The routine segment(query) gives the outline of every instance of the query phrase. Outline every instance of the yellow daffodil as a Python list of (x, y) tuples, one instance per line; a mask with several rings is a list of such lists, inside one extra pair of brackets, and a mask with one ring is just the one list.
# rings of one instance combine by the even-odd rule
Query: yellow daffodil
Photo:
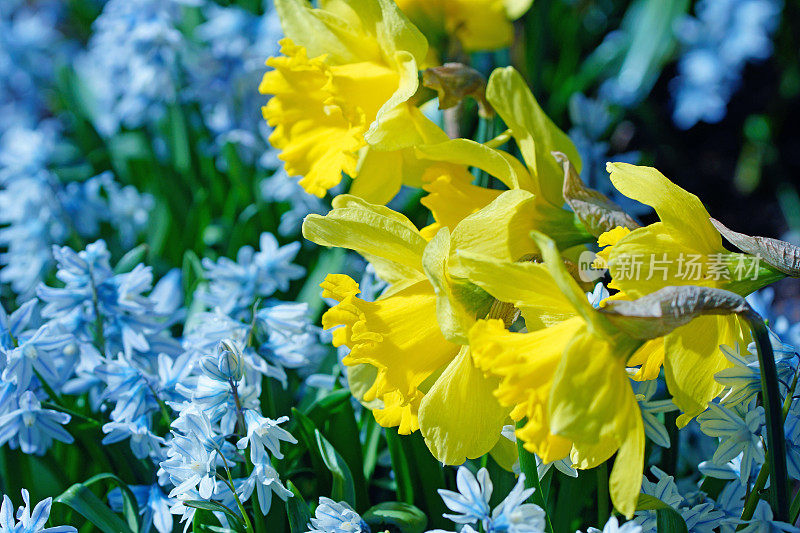
[[(456, 139), (415, 147), (418, 157), (433, 161), (476, 167), (496, 178), (508, 188), (524, 190), (534, 194), (539, 230), (556, 239), (560, 246), (568, 247), (585, 241), (589, 235), (572, 213), (563, 208), (564, 200), (562, 193), (564, 170), (550, 152), (557, 151), (565, 153), (576, 167), (580, 169), (580, 158), (572, 142), (543, 112), (519, 73), (511, 67), (494, 70), (489, 79), (486, 92), (487, 99), (508, 126), (522, 154), (525, 164), (503, 151), (465, 139)], [(471, 185), (471, 177), (464, 169), (460, 174), (443, 173), (426, 182), (422, 187), (429, 193), (422, 201), (432, 212), (435, 222), (423, 231), (427, 234), (434, 233), (444, 226), (454, 227), (462, 218), (481, 209), (497, 196), (498, 191)]]
[(510, 260), (530, 254), (536, 245), (528, 235), (531, 229), (529, 215), (534, 196), (525, 190), (504, 191), (485, 208), (465, 218), (451, 231), (444, 227), (428, 242), (407, 218), (383, 206), (372, 205), (351, 195), (334, 198), (333, 209), (326, 216), (310, 215), (303, 224), (304, 237), (321, 245), (351, 248), (370, 260), (381, 277), (392, 285), (373, 303), (358, 298), (358, 285), (346, 275), (329, 275), (323, 285), (324, 295), (340, 302), (323, 315), (323, 327), (334, 329), (334, 345), (351, 348), (343, 362), (351, 368), (349, 376), (353, 393), (374, 411), (377, 422), (385, 426), (398, 426), (402, 434), (420, 429), (431, 451), (441, 461), (453, 465), (485, 454), (497, 446), (501, 430), (508, 418), (508, 408), (502, 407), (492, 394), (499, 381), (476, 370), (467, 342), (468, 331), (478, 317), (487, 315), (493, 300), (479, 288), (458, 275), (456, 250), (465, 250)]
[(634, 511), (643, 473), (645, 439), (641, 414), (626, 371), (626, 361), (640, 346), (642, 342), (626, 336), (590, 305), (584, 293), (567, 271), (553, 241), (538, 233), (539, 246), (545, 260), (544, 264), (506, 262), (463, 252), (462, 263), (473, 281), (499, 300), (511, 303), (521, 311), (529, 330), (525, 333), (507, 331), (503, 323), (496, 320), (478, 321), (470, 332), (470, 344), (477, 367), (501, 380), (496, 394), (501, 404), (511, 408), (514, 419), (528, 418), (525, 425), (516, 431), (526, 448), (549, 462), (569, 456), (578, 468), (585, 469), (599, 465), (617, 453), (609, 483), (612, 499), (617, 509), (630, 518)]
[[(695, 285), (726, 289), (743, 296), (781, 277), (779, 273), (751, 256), (731, 253), (723, 247), (720, 234), (710, 221), (709, 214), (696, 196), (675, 185), (655, 169), (620, 163), (609, 163), (608, 168), (614, 186), (625, 195), (653, 207), (660, 218), (659, 222), (631, 231), (618, 228), (601, 236), (599, 244), (608, 246), (599, 254), (607, 264), (613, 280), (612, 287), (622, 291), (615, 298), (634, 299), (653, 292), (666, 286)], [(648, 352), (641, 352), (629, 362), (632, 366), (642, 365), (637, 377), (647, 379), (655, 378), (663, 361), (666, 380), (674, 401), (683, 411), (677, 422), (681, 427), (706, 408), (707, 404), (723, 390), (714, 379), (714, 374), (732, 365), (719, 350), (719, 345), (747, 344), (749, 337), (748, 329), (737, 316), (702, 316), (667, 335), (660, 346), (655, 340)]]
[(465, 51), (493, 50), (509, 46), (513, 38), (513, 27), (511, 22), (524, 14), (530, 6), (533, 0), (398, 0), (398, 5), (423, 32), (435, 48), (444, 53), (452, 51), (452, 40), (456, 40)]
[[(306, 0), (276, 0), (275, 4), (286, 38), (281, 41), (281, 56), (269, 58), (267, 65), (273, 68), (265, 74), (259, 89), (261, 93), (273, 95), (263, 110), (264, 117), (274, 130), (270, 137), (271, 144), (280, 149), (288, 174), (302, 176), (300, 183), (307, 191), (320, 197), (340, 182), (342, 171), (354, 178), (363, 173), (380, 180), (377, 170), (381, 167), (378, 155), (368, 156), (367, 145), (391, 156), (384, 168), (397, 168), (398, 151), (429, 135), (437, 136), (436, 127), (407, 102), (418, 88), (418, 65), (427, 54), (427, 43), (424, 37), (391, 0), (362, 0), (322, 1), (318, 9), (312, 8)], [(383, 196), (395, 194), (382, 192), (379, 185), (365, 184), (366, 190), (378, 190)], [(399, 181), (389, 186), (399, 188)]]

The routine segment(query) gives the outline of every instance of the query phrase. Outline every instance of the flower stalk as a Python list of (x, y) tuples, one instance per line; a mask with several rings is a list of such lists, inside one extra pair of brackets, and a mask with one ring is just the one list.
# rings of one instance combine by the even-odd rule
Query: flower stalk
[[(783, 424), (782, 405), (780, 398), (779, 384), (772, 346), (766, 326), (761, 316), (751, 310), (744, 315), (750, 326), (756, 346), (761, 372), (762, 401), (766, 416), (768, 456), (769, 471), (772, 475), (771, 494), (771, 502), (776, 520), (789, 522), (789, 503), (787, 487), (788, 474)], [(752, 509), (746, 507), (743, 514), (743, 519), (750, 519), (756, 505), (752, 505)], [(751, 516), (746, 516), (749, 510)], [(753, 503), (757, 503), (756, 497)]]
[[(522, 440), (517, 438), (516, 443), (519, 456), (520, 468), (525, 477), (525, 484), (526, 488), (534, 488), (535, 491), (531, 497), (534, 503), (540, 506), (545, 513), (546, 527), (545, 531), (549, 533), (553, 533), (553, 529), (546, 501), (545, 501), (540, 479), (538, 473), (536, 458), (533, 454), (524, 448), (524, 444)], [(518, 429), (523, 427), (526, 423), (526, 419), (522, 419), (515, 425)]]

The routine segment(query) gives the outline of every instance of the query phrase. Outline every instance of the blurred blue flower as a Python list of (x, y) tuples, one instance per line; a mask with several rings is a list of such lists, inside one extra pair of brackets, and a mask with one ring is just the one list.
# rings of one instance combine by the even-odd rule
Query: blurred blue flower
[(102, 430), (107, 435), (102, 439), (102, 444), (106, 445), (124, 440), (130, 437), (130, 443), (131, 449), (135, 456), (140, 459), (148, 457), (152, 455), (157, 456), (161, 446), (165, 443), (164, 439), (152, 433), (150, 425), (145, 417), (142, 416), (131, 422), (109, 422), (103, 425)]
[(135, 128), (152, 123), (163, 116), (167, 105), (177, 101), (179, 72), (176, 71), (179, 57), (186, 51), (187, 42), (177, 27), (180, 21), (182, 4), (197, 4), (191, 0), (109, 0), (93, 24), (93, 33), (86, 51), (76, 59), (75, 68), (91, 93), (90, 101), (92, 118), (98, 131), (107, 136), (114, 134), (122, 127)]
[(458, 524), (469, 524), (481, 521), (488, 520), (490, 513), (489, 501), (493, 490), (493, 484), (486, 469), (481, 467), (476, 476), (466, 467), (459, 467), (456, 476), (456, 484), (458, 492), (441, 489), (437, 490), (444, 503), (454, 514), (445, 514), (444, 517)]
[(62, 426), (70, 421), (71, 416), (65, 413), (42, 408), (40, 402), (32, 391), (24, 391), (17, 401), (17, 407), (4, 415), (0, 416), (0, 446), (9, 443), (13, 449), (18, 446), (23, 453), (41, 455), (45, 453), (54, 439), (68, 444), (74, 442), (73, 438)]
[[(128, 485), (134, 496), (141, 516), (141, 531), (148, 532), (154, 527), (159, 533), (170, 533), (173, 528), (173, 519), (169, 509), (173, 501), (161, 489), (159, 485)], [(111, 490), (108, 495), (109, 506), (116, 512), (122, 512), (124, 505), (122, 490), (118, 487)]]
[(4, 495), (0, 511), (0, 533), (77, 533), (77, 529), (71, 526), (58, 526), (46, 528), (52, 505), (52, 498), (47, 498), (38, 503), (32, 510), (29, 493), (25, 488), (21, 490), (24, 505), (19, 507), (15, 515), (13, 505), (8, 495)]
[(781, 0), (702, 0), (695, 5), (696, 17), (684, 17), (676, 27), (676, 34), (683, 47), (683, 53), (678, 63), (678, 74), (670, 86), (675, 103), (673, 119), (678, 127), (688, 129), (700, 121), (712, 123), (718, 122), (724, 118), (728, 101), (739, 87), (743, 68), (747, 62), (766, 59), (772, 54), (771, 35), (778, 26), (783, 5)]

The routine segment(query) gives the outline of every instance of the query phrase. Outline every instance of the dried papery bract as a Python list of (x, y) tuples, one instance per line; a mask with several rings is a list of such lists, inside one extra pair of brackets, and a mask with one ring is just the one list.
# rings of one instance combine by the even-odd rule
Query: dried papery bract
[(669, 286), (637, 299), (628, 301), (623, 300), (609, 301), (602, 312), (608, 316), (609, 320), (627, 334), (635, 338), (644, 340), (660, 337), (687, 323), (701, 315), (716, 314), (746, 314), (751, 310), (744, 298), (732, 292), (715, 288), (695, 286)]
[(566, 155), (560, 152), (552, 152), (553, 157), (561, 164), (564, 170), (563, 195), (567, 203), (576, 214), (589, 232), (596, 237), (617, 227), (623, 227), (634, 230), (641, 226), (619, 206), (601, 193), (585, 186), (575, 168)]
[(711, 222), (726, 239), (744, 252), (758, 257), (768, 264), (786, 275), (793, 277), (800, 277), (800, 247), (787, 242), (772, 238), (757, 236), (751, 236), (731, 230), (714, 218), (710, 218)]

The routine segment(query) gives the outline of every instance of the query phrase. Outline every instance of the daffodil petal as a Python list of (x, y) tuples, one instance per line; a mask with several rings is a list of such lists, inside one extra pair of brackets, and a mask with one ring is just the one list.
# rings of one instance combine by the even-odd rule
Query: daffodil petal
[(456, 357), (447, 367), (422, 400), (419, 411), (420, 430), (432, 454), (441, 462), (451, 465), (461, 465), (465, 460), (479, 457), (489, 452), (501, 437), (501, 430), (508, 416), (509, 409), (500, 406), (492, 393), (499, 381), (497, 377), (486, 378), (473, 364), (468, 347), (464, 346)]

